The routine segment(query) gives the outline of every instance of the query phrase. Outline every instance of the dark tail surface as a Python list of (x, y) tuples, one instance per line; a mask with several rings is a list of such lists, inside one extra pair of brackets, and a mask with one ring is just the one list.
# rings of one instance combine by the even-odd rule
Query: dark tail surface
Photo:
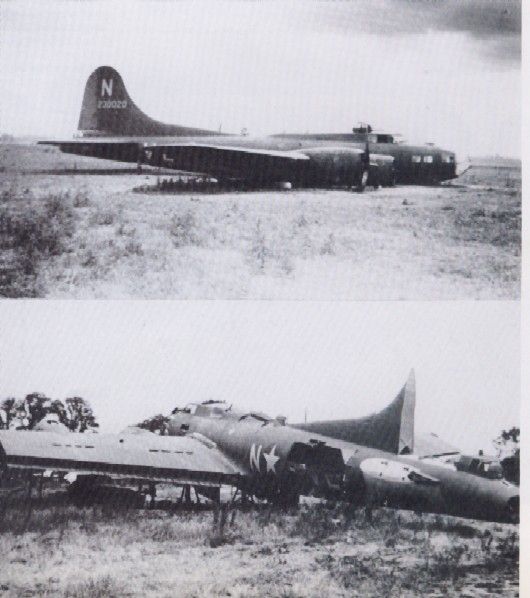
[(201, 136), (220, 135), (215, 131), (206, 130), (162, 123), (147, 116), (137, 107), (128, 94), (121, 76), (114, 68), (107, 66), (99, 66), (89, 77), (86, 84), (78, 127), (85, 137), (98, 136)]
[(294, 427), (319, 434), (396, 454), (411, 454), (414, 450), (414, 421), (415, 399), (415, 379), (414, 372), (412, 369), (406, 383), (394, 400), (384, 409), (378, 413), (359, 419), (325, 421), (294, 425)]

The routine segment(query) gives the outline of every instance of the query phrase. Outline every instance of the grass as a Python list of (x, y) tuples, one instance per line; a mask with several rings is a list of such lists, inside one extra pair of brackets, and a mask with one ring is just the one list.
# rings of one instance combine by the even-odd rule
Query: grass
[[(28, 173), (28, 163), (40, 164), (75, 158), (27, 146), (25, 171), (9, 167), (0, 176), (0, 208), (4, 224), (19, 230), (0, 250), (3, 296), (41, 296), (49, 298), (123, 298), (386, 299), (518, 298), (519, 294), (521, 251), (521, 189), (516, 180), (507, 187), (501, 176), (489, 173), (498, 184), (490, 187), (406, 187), (356, 194), (344, 191), (232, 192), (211, 194), (194, 191), (157, 194), (132, 191), (141, 184), (156, 186), (157, 175), (61, 175)], [(41, 246), (51, 240), (51, 249), (34, 250), (32, 238)]]
[(22, 511), (13, 510), (0, 538), (0, 552), (3, 556), (3, 566), (0, 572), (0, 587), (6, 596), (245, 596), (395, 596), (446, 593), (453, 596), (472, 592), (480, 585), (491, 592), (515, 597), (517, 590), (519, 536), (516, 526), (493, 525), (438, 516), (422, 516), (420, 528), (414, 524), (419, 520), (413, 513), (381, 509), (374, 512), (371, 523), (361, 510), (355, 513), (340, 504), (303, 504), (300, 509), (283, 513), (263, 505), (246, 512), (227, 512), (224, 521), (219, 512), (215, 523), (212, 512), (191, 512), (174, 515), (161, 511), (91, 508), (79, 509), (49, 502), (34, 511), (32, 527), (22, 534), (16, 533), (17, 519), (24, 516)]

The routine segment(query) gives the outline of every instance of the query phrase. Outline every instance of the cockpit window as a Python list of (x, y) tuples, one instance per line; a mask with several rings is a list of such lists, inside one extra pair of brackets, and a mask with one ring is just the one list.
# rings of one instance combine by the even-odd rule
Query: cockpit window
[(196, 404), (189, 404), (184, 407), (183, 408), (179, 407), (174, 408), (171, 413), (173, 415), (179, 413), (194, 414), (196, 408)]
[(254, 420), (258, 421), (262, 423), (268, 423), (272, 421), (272, 418), (262, 413), (252, 412), (245, 414), (240, 417), (240, 420), (248, 419), (250, 420)]
[(442, 161), (445, 163), (454, 163), (454, 155), (448, 154), (444, 154), (442, 157)]
[(226, 410), (226, 406), (221, 407), (213, 405), (209, 405), (201, 404), (202, 405), (197, 405), (195, 410), (194, 415), (204, 417), (209, 417), (218, 418), (222, 417)]

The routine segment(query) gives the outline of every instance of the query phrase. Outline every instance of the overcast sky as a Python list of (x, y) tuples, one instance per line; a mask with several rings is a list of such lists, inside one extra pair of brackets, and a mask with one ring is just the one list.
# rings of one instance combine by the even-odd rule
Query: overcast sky
[(519, 308), (518, 302), (321, 302), (177, 301), (165, 302), (4, 301), (0, 303), (0, 399), (37, 391), (59, 399), (78, 394), (90, 401), (104, 431), (118, 431), (155, 413), (169, 413), (175, 406), (215, 398), (274, 415), (285, 414), (290, 422), (303, 421), (306, 408), (309, 420), (364, 416), (385, 407), (405, 383), (410, 369), (415, 367), (417, 383), (416, 431), (433, 432), (466, 451), (491, 450), (491, 441), (503, 429), (519, 424), (520, 385)]
[(254, 135), (286, 131), (325, 131), (346, 132), (361, 119), (379, 128), (400, 133), (415, 142), (433, 141), (464, 156), (489, 154), (520, 156), (520, 2), (512, 0), (357, 0), (353, 2), (210, 2), (72, 1), (0, 0), (2, 50), (0, 54), (0, 128), (2, 132), (70, 137), (76, 129), (85, 81), (92, 70), (103, 63), (118, 68), (134, 101), (153, 118), (169, 122), (239, 132), (244, 126)]

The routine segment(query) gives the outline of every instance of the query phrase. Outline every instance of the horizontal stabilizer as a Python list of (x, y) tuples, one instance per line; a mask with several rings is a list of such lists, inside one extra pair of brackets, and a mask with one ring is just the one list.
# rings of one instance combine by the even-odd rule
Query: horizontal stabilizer
[(421, 458), (435, 458), (453, 455), (458, 455), (461, 451), (456, 447), (443, 440), (433, 433), (416, 436), (414, 448), (414, 454)]

